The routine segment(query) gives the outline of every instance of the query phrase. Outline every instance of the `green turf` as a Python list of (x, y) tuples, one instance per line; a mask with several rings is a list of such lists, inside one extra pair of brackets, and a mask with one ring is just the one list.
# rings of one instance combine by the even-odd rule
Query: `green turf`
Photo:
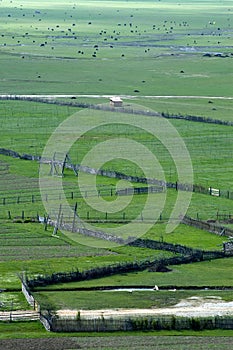
[[(46, 331), (40, 322), (35, 321), (33, 322), (12, 322), (12, 324), (0, 322), (0, 339), (27, 339), (48, 338), (73, 337), (77, 337), (76, 339), (82, 342), (86, 349), (92, 349), (94, 345), (95, 347), (97, 340), (100, 345), (100, 348), (106, 344), (106, 342), (110, 341), (109, 345), (111, 350), (116, 350), (120, 343), (128, 343), (129, 337), (133, 334), (128, 332), (106, 333), (69, 333), (71, 334), (64, 333), (54, 334)], [(209, 337), (208, 340), (211, 347), (206, 347), (205, 350), (210, 350), (213, 346), (210, 341), (211, 340), (217, 343), (226, 343), (227, 347), (222, 349), (229, 349), (229, 345), (232, 341), (232, 336), (233, 332), (230, 330), (205, 330), (200, 332), (196, 331), (189, 331), (185, 330), (183, 331), (170, 331), (148, 332), (134, 332), (132, 337), (136, 337), (137, 342), (141, 340), (143, 344), (147, 337), (156, 337), (152, 341), (159, 341), (159, 337), (166, 337), (166, 341), (169, 343), (174, 335), (174, 341), (182, 343), (182, 336), (186, 337), (189, 336), (190, 344), (192, 347), (192, 338), (195, 344), (194, 336), (199, 337), (198, 340), (203, 346), (203, 336)], [(162, 338), (160, 338), (162, 343)], [(187, 340), (186, 345), (187, 347)]]
[(199, 262), (186, 265), (172, 266), (168, 266), (173, 270), (167, 273), (159, 272), (151, 272), (145, 271), (141, 272), (118, 275), (88, 281), (57, 285), (57, 289), (89, 287), (118, 286), (116, 287), (125, 286), (137, 286), (139, 287), (144, 286), (153, 287), (155, 284), (159, 286), (169, 287), (182, 286), (186, 287), (195, 286), (201, 287), (216, 286), (222, 287), (223, 286), (232, 286), (231, 270), (232, 264), (232, 258), (227, 259), (219, 259), (211, 261)]
[(149, 291), (119, 291), (56, 291), (40, 292), (33, 294), (43, 308), (49, 305), (54, 306), (57, 310), (61, 309), (78, 310), (99, 310), (103, 309), (130, 308), (134, 308), (137, 304), (137, 308), (141, 309), (145, 308), (145, 309), (169, 307), (176, 305), (182, 300), (193, 297), (194, 296), (204, 298), (208, 301), (208, 296), (219, 297), (227, 301), (232, 301), (232, 295), (231, 291), (226, 292), (204, 291), (162, 291), (158, 292), (153, 290)]
[[(48, 4), (45, 0), (37, 4), (37, 14), (33, 2), (11, 3), (4, 1), (1, 5), (2, 38), (3, 44), (1, 48), (1, 64), (3, 72), (1, 89), (3, 93), (92, 93), (133, 94), (135, 89), (142, 95), (165, 95), (176, 94), (178, 90), (181, 95), (231, 95), (231, 75), (227, 74), (231, 66), (231, 59), (229, 47), (231, 40), (229, 30), (231, 23), (228, 1), (218, 2), (205, 1), (200, 3), (186, 2), (180, 6), (175, 1), (161, 2), (145, 1), (141, 2), (109, 1), (84, 1), (76, 5), (57, 0), (55, 7)], [(205, 52), (229, 54), (227, 58), (211, 57), (202, 57)], [(109, 89), (109, 83), (113, 78), (116, 82)]]

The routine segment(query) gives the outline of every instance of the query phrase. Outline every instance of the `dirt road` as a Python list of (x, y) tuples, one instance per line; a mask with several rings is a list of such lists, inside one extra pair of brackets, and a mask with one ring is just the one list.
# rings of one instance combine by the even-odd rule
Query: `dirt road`
[[(14, 95), (0, 94), (0, 98), (4, 99), (5, 98), (13, 99), (17, 98), (21, 99), (34, 98), (43, 98), (47, 99), (62, 98), (75, 98), (73, 97), (80, 98), (106, 98), (108, 99), (114, 95), (109, 95), (85, 94), (81, 95), (81, 94), (55, 94), (27, 95)], [(185, 95), (181, 96), (175, 95), (121, 95), (122, 98), (127, 99), (141, 98), (156, 99), (171, 99), (175, 98), (180, 99), (214, 99), (229, 100), (233, 100), (233, 96), (193, 96)]]
[[(103, 317), (107, 319), (108, 318), (132, 317), (141, 316), (169, 315), (189, 317), (203, 317), (214, 316), (233, 315), (233, 302), (227, 302), (223, 301), (217, 297), (210, 296), (205, 298), (197, 297), (192, 297), (181, 301), (174, 306), (166, 308), (142, 309), (114, 309), (92, 310), (80, 310), (80, 317), (84, 319), (94, 319)], [(77, 310), (58, 310), (57, 314), (61, 317), (68, 318), (72, 318), (77, 316)]]

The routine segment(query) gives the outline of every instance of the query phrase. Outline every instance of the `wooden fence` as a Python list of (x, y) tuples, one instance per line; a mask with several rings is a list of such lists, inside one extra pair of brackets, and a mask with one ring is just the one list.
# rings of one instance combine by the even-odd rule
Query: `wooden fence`
[(51, 331), (58, 332), (95, 332), (130, 331), (136, 331), (141, 330), (145, 331), (154, 330), (195, 330), (197, 331), (207, 329), (211, 330), (214, 329), (233, 329), (233, 316), (197, 317), (160, 316), (162, 315), (154, 316), (137, 317), (117, 318), (108, 318), (82, 319), (77, 316), (77, 319), (63, 318), (61, 319), (56, 316), (51, 317), (48, 321), (49, 322)]
[[(119, 172), (100, 169), (98, 170), (87, 166), (83, 166), (79, 164), (65, 164), (64, 167), (71, 169), (75, 168), (76, 173), (77, 172), (81, 171), (86, 173), (113, 178), (123, 179), (127, 180), (131, 182), (138, 183), (149, 184), (158, 186), (159, 191), (165, 188), (171, 188), (177, 191), (186, 191), (205, 194), (210, 195), (216, 195), (217, 192), (220, 198), (221, 197), (233, 200), (233, 192), (229, 190), (213, 189), (213, 187), (205, 188), (203, 186), (176, 182), (167, 182), (160, 180), (152, 178), (145, 178), (136, 176), (132, 176), (124, 174)], [(11, 157), (42, 162), (51, 163), (53, 160), (43, 159), (39, 156), (31, 155), (27, 154), (21, 155), (14, 151), (8, 149), (0, 148), (0, 154), (11, 156)], [(30, 195), (28, 201), (32, 203), (36, 201), (36, 195), (34, 196)], [(139, 191), (135, 190), (135, 194), (143, 193), (144, 190), (141, 187)], [(0, 204), (7, 204), (7, 198), (3, 198)], [(20, 203), (20, 196), (17, 196), (16, 203)], [(74, 192), (71, 190), (71, 196), (75, 197), (74, 196)], [(46, 196), (43, 200), (49, 200)], [(113, 191), (112, 194), (110, 189), (110, 195), (113, 195)]]
[(39, 314), (37, 311), (27, 310), (23, 311), (17, 310), (19, 311), (0, 311), (0, 321), (6, 322), (21, 321), (35, 321), (40, 319), (40, 315)]
[(117, 113), (115, 112), (123, 113), (141, 115), (164, 118), (169, 119), (178, 119), (195, 122), (204, 123), (215, 124), (220, 125), (233, 126), (233, 122), (229, 121), (210, 118), (205, 117), (201, 116), (185, 115), (178, 114), (178, 115), (165, 112), (159, 113), (152, 110), (145, 110), (132, 107), (134, 106), (128, 107), (124, 106), (120, 108), (114, 108), (107, 104), (94, 104), (79, 102), (73, 100), (69, 102), (70, 101), (59, 101), (54, 98), (54, 99), (42, 97), (23, 96), (17, 95), (4, 95), (0, 96), (0, 100), (21, 100), (31, 102), (29, 101), (48, 104), (53, 104), (63, 106), (85, 108), (98, 110), (102, 110)]
[(191, 218), (187, 216), (184, 216), (184, 217), (181, 222), (187, 225), (196, 227), (200, 229), (205, 230), (218, 235), (223, 236), (233, 237), (233, 230), (227, 227), (211, 222), (198, 220)]

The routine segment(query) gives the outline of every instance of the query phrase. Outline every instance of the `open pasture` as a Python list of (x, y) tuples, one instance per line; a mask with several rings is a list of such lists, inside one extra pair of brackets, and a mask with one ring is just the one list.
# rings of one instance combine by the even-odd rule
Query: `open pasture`
[[(1, 65), (2, 69), (1, 86), (2, 93), (44, 93), (133, 94), (136, 89), (140, 95), (177, 95), (177, 91), (181, 95), (216, 95), (231, 96), (231, 85), (232, 75), (229, 74), (232, 61), (231, 7), (229, 1), (219, 1), (187, 2), (180, 4), (175, 1), (158, 2), (150, 1), (137, 2), (131, 1), (82, 1), (76, 4), (62, 0), (56, 2), (55, 6), (45, 1), (36, 4), (30, 1), (5, 0), (1, 1)], [(213, 56), (218, 53), (223, 54), (224, 58)], [(214, 57), (202, 57), (208, 52)], [(115, 84), (108, 85), (113, 79)]]
[(41, 154), (46, 142), (50, 135), (60, 123), (70, 115), (77, 111), (77, 108), (71, 108), (64, 106), (58, 106), (54, 105), (22, 101), (1, 101), (0, 106), (0, 113), (1, 117), (0, 122), (2, 132), (1, 143), (1, 147), (13, 150), (22, 154), (26, 153), (27, 154), (39, 155)]
[[(44, 260), (54, 258), (87, 256), (93, 253), (87, 247), (80, 245), (75, 245), (64, 236), (58, 237), (60, 238), (52, 237), (52, 229), (50, 228), (45, 232), (42, 225), (36, 224), (16, 224), (9, 223), (1, 225), (0, 242), (0, 261), (13, 261), (20, 260), (18, 261)], [(93, 249), (93, 252), (98, 255), (98, 250)], [(106, 253), (103, 251), (99, 250), (99, 254)]]
[(147, 270), (140, 272), (131, 273), (114, 275), (88, 281), (65, 283), (57, 285), (47, 286), (46, 289), (59, 290), (83, 288), (107, 287), (109, 286), (119, 288), (123, 286), (128, 287), (137, 286), (138, 288), (143, 287), (154, 287), (154, 285), (167, 288), (172, 288), (180, 287), (193, 288), (194, 291), (196, 287), (201, 287), (205, 288), (212, 287), (232, 287), (232, 280), (231, 271), (233, 258), (229, 258), (227, 259), (219, 259), (210, 261), (198, 262), (190, 264), (178, 265), (169, 267), (172, 271), (166, 273), (162, 272), (148, 272)]
[[(3, 177), (1, 183), (1, 190), (0, 215), (1, 219), (5, 220), (9, 218), (9, 211), (12, 219), (16, 217), (22, 217), (22, 211), (25, 218), (39, 216), (43, 217), (46, 213), (40, 196), (38, 180), (36, 177), (38, 173), (38, 163), (32, 161), (14, 160), (8, 157), (1, 157), (9, 165), (10, 173)], [(104, 211), (93, 208), (82, 198), (77, 185), (77, 180), (68, 169), (64, 175), (63, 188), (71, 207), (74, 207), (77, 201), (78, 207), (78, 214), (85, 220), (130, 220), (139, 214), (148, 196), (143, 194), (134, 196), (130, 204), (126, 208), (114, 213)], [(212, 219), (216, 220), (218, 215), (227, 215), (232, 214), (232, 200), (203, 194), (193, 193), (190, 205), (187, 212), (189, 216), (203, 220)], [(177, 192), (173, 189), (169, 189), (166, 193), (157, 193), (153, 194), (154, 200), (154, 208), (145, 212), (143, 219), (146, 220), (154, 218), (155, 211), (160, 209), (159, 215), (161, 214), (160, 220), (167, 220), (169, 217), (177, 196)], [(119, 198), (114, 194), (118, 180), (104, 177), (97, 177), (98, 188), (103, 199), (110, 202)], [(59, 207), (60, 203), (59, 199), (60, 193), (54, 186), (54, 181), (51, 188), (48, 181), (44, 188), (48, 190), (48, 201)], [(98, 202), (98, 198), (94, 192), (92, 186), (86, 183), (87, 195), (94, 203)], [(164, 208), (162, 208), (160, 202), (166, 194), (166, 200)], [(123, 196), (122, 199), (127, 201), (127, 196)], [(124, 188), (129, 187), (126, 181)], [(136, 187), (141, 184), (135, 184)], [(28, 178), (27, 173), (30, 174)]]
[(212, 98), (207, 96), (202, 97), (198, 96), (191, 98), (188, 96), (174, 96), (166, 97), (164, 96), (156, 97), (157, 96), (146, 99), (142, 97), (135, 97), (132, 101), (136, 102), (139, 104), (144, 104), (152, 109), (161, 113), (163, 112), (168, 113), (172, 115), (189, 115), (202, 116), (206, 118), (216, 119), (220, 120), (229, 121), (233, 121), (233, 104), (231, 99)]
[[(232, 127), (228, 126), (209, 124), (204, 124), (190, 121), (170, 120), (184, 141), (189, 152), (192, 160), (194, 171), (194, 183), (206, 187), (204, 188), (212, 187), (227, 190), (231, 189), (232, 185), (231, 177), (232, 167), (230, 160), (232, 155)], [(3, 136), (1, 142), (1, 147), (8, 148), (23, 154), (41, 155), (42, 152), (51, 133), (54, 132), (57, 126), (70, 115), (76, 112), (78, 108), (69, 108), (62, 106), (47, 105), (29, 102), (13, 101), (3, 101), (1, 104), (1, 123)], [(71, 160), (75, 164), (79, 163), (87, 152), (93, 147), (99, 143), (110, 139), (116, 137), (130, 138), (144, 145), (156, 155), (162, 166), (167, 181), (177, 182), (177, 177), (174, 163), (166, 149), (161, 143), (149, 134), (140, 130), (140, 132), (131, 126), (126, 128), (117, 124), (98, 128), (86, 134), (75, 143), (70, 151)], [(142, 176), (143, 174), (131, 164), (116, 161), (102, 166), (108, 170), (113, 170), (136, 176)], [(102, 113), (108, 118), (110, 112), (101, 112), (90, 110), (88, 113), (86, 111), (80, 113), (87, 113), (89, 119), (94, 121), (96, 116)], [(122, 155), (126, 154), (126, 150), (122, 149)], [(33, 176), (37, 176), (38, 167)], [(79, 115), (77, 112), (77, 124)], [(116, 113), (116, 121), (119, 115)], [(48, 119), (48, 123), (44, 121)], [(36, 169), (36, 165), (32, 165)]]

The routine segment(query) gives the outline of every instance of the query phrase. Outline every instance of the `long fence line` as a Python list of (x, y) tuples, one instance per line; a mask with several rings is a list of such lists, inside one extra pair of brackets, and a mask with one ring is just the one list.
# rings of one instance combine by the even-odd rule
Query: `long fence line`
[(137, 315), (123, 318), (105, 318), (103, 315), (101, 318), (87, 319), (82, 319), (77, 312), (77, 317), (72, 319), (68, 318), (60, 318), (55, 315), (47, 319), (50, 326), (51, 331), (58, 332), (94, 332), (127, 331), (133, 331), (166, 330), (190, 330), (190, 329), (198, 331), (206, 329), (212, 330), (215, 329), (233, 329), (233, 316), (199, 317), (183, 317), (159, 315), (155, 316), (137, 316)]
[[(161, 180), (155, 179), (150, 179), (136, 176), (132, 176), (124, 174), (119, 172), (100, 169), (99, 170), (86, 166), (65, 164), (65, 167), (69, 169), (74, 167), (78, 173), (80, 171), (94, 175), (105, 176), (110, 178), (114, 178), (127, 180), (131, 182), (138, 183), (148, 184), (157, 186), (161, 190), (165, 188), (175, 189), (177, 191), (187, 191), (225, 198), (233, 200), (233, 192), (229, 190), (225, 190), (217, 189), (212, 187), (206, 188), (200, 185), (179, 183), (178, 181), (174, 183), (172, 182), (166, 182)], [(13, 157), (28, 160), (50, 163), (53, 161), (51, 160), (42, 159), (40, 156), (36, 156), (27, 154), (21, 155), (17, 152), (8, 149), (0, 148), (0, 154)], [(36, 197), (32, 194), (28, 199), (27, 203), (33, 203)], [(17, 196), (13, 204), (18, 204), (20, 201), (20, 196)], [(6, 204), (7, 197), (3, 197), (0, 204)], [(75, 192), (71, 191), (71, 196)], [(142, 188), (139, 192), (143, 192)], [(26, 203), (26, 201), (23, 202)]]
[[(46, 193), (42, 195), (39, 193), (33, 192), (35, 193), (25, 193), (15, 194), (8, 196), (2, 196), (0, 203), (0, 205), (30, 203), (54, 201), (58, 201), (65, 196), (68, 199), (79, 199), (83, 198), (83, 194), (78, 190), (72, 190), (68, 188), (64, 190), (64, 193), (58, 192), (57, 188), (49, 188), (47, 195)], [(105, 196), (106, 197), (118, 196), (137, 195), (151, 193), (160, 193), (165, 190), (156, 186), (140, 187), (131, 188), (127, 188), (116, 191), (115, 189), (108, 186), (102, 186), (102, 188), (97, 191), (93, 190), (85, 190), (84, 197), (85, 198)]]
[[(162, 242), (148, 239), (141, 239), (129, 236), (126, 240), (120, 237), (103, 231), (104, 230), (91, 230), (84, 227), (74, 210), (74, 214), (73, 218), (69, 218), (69, 222), (65, 222), (62, 211), (57, 216), (57, 221), (49, 220), (48, 224), (54, 227), (54, 234), (57, 233), (58, 228), (71, 232), (76, 232), (83, 235), (113, 242), (122, 245), (126, 245), (144, 248), (146, 248), (171, 251), (176, 253), (194, 256), (198, 256), (200, 260), (206, 260), (233, 255), (233, 241), (224, 242), (222, 251), (205, 251), (198, 249), (189, 248), (178, 244), (170, 244), (166, 242)], [(189, 217), (184, 216), (182, 223), (222, 236), (233, 238), (233, 230), (229, 228), (198, 220), (193, 219)], [(107, 222), (105, 221), (94, 221), (97, 222)], [(115, 223), (120, 223), (116, 219)], [(121, 223), (126, 223), (126, 221), (122, 221)]]
[(220, 125), (233, 126), (233, 122), (229, 121), (222, 120), (209, 118), (201, 116), (184, 115), (178, 114), (180, 115), (170, 114), (166, 112), (159, 113), (154, 111), (148, 110), (141, 110), (132, 108), (124, 107), (118, 107), (116, 108), (106, 104), (99, 105), (87, 103), (79, 102), (74, 102), (74, 98), (71, 102), (65, 101), (59, 101), (54, 98), (53, 99), (49, 98), (44, 98), (15, 95), (6, 95), (4, 96), (0, 96), (0, 100), (21, 100), (25, 101), (34, 102), (64, 106), (93, 109), (98, 110), (103, 110), (113, 112), (125, 113), (130, 114), (144, 115), (154, 117), (160, 117), (168, 119), (177, 119), (189, 121), (205, 123), (216, 124)]
[(134, 315), (117, 318), (110, 317), (94, 317), (91, 319), (82, 318), (81, 314), (77, 309), (77, 313), (75, 317), (59, 317), (53, 309), (48, 306), (47, 309), (43, 309), (32, 294), (28, 285), (23, 276), (21, 275), (22, 291), (26, 299), (34, 309), (34, 311), (16, 312), (4, 312), (0, 320), (11, 322), (11, 321), (30, 320), (40, 320), (40, 321), (47, 331), (58, 332), (97, 332), (116, 331), (159, 330), (190, 330), (219, 329), (233, 329), (233, 316), (226, 316), (198, 317), (167, 315), (143, 316), (137, 315), (137, 311)]
[[(67, 273), (55, 273), (45, 276), (39, 276), (30, 280), (24, 273), (20, 276), (22, 284), (22, 292), (29, 303), (37, 312), (37, 317), (48, 331), (59, 332), (81, 332), (86, 331), (91, 332), (96, 331), (100, 332), (107, 331), (116, 331), (125, 330), (129, 331), (142, 330), (173, 330), (191, 329), (195, 330), (212, 329), (232, 329), (233, 323), (233, 316), (195, 317), (183, 317), (160, 315), (153, 316), (149, 315), (143, 316), (138, 315), (136, 311), (134, 315), (119, 318), (109, 317), (111, 318), (99, 317), (92, 317), (92, 319), (84, 319), (78, 309), (75, 317), (58, 317), (52, 307), (48, 305), (45, 307), (39, 305), (31, 291), (38, 287), (64, 282), (79, 281), (86, 280), (116, 274), (135, 271), (140, 271), (157, 264), (163, 264), (163, 265), (188, 263), (202, 260), (204, 256), (200, 257), (200, 252), (193, 252), (190, 256), (185, 255), (177, 257), (161, 259), (156, 259), (152, 261), (144, 261), (129, 263), (122, 263), (117, 265), (98, 267), (81, 272), (77, 270)], [(182, 248), (182, 252), (185, 253), (185, 247), (181, 247), (176, 246), (175, 250)], [(159, 242), (160, 245), (164, 243)]]
[[(37, 214), (33, 217), (27, 217), (23, 210), (21, 216), (16, 216), (13, 218), (13, 222), (20, 223), (25, 222), (23, 223), (32, 222), (43, 223), (46, 231), (48, 225), (54, 227), (53, 235), (57, 235), (57, 230), (60, 229), (75, 233), (75, 232), (83, 235), (108, 241), (114, 242), (121, 245), (127, 245), (145, 248), (173, 251), (174, 252), (184, 254), (199, 254), (201, 260), (212, 259), (220, 257), (231, 256), (233, 255), (233, 242), (232, 240), (224, 242), (222, 247), (222, 251), (203, 251), (196, 249), (188, 248), (177, 244), (175, 245), (160, 241), (145, 239), (137, 239), (139, 238), (129, 236), (126, 240), (111, 234), (97, 229), (93, 230), (88, 229), (85, 227), (85, 223), (102, 223), (126, 224), (130, 222), (130, 218), (127, 218), (126, 214), (122, 212), (122, 218), (109, 219), (106, 212), (105, 218), (90, 218), (90, 214), (88, 211), (85, 219), (80, 220), (80, 218), (74, 209), (73, 215), (66, 217), (61, 210), (60, 215), (56, 211), (57, 220), (51, 220), (46, 214), (42, 217)], [(181, 222), (187, 225), (196, 227), (201, 230), (207, 231), (218, 235), (233, 238), (233, 230), (225, 226), (223, 226), (218, 223), (203, 221), (184, 216)], [(145, 223), (154, 222), (154, 219), (144, 219), (142, 216), (138, 221), (138, 223)], [(163, 218), (161, 214), (159, 220), (167, 221), (171, 218)], [(11, 211), (8, 211), (8, 219), (12, 219)]]
[[(113, 275), (125, 273), (136, 272), (143, 271), (147, 269), (158, 265), (163, 266), (186, 264), (203, 261), (205, 260), (222, 258), (225, 256), (225, 252), (215, 251), (209, 251), (207, 252), (193, 249), (191, 253), (177, 255), (169, 258), (156, 258), (152, 260), (144, 260), (131, 262), (127, 262), (110, 265), (96, 267), (89, 270), (79, 271), (78, 269), (74, 271), (68, 272), (63, 272), (53, 273), (50, 275), (39, 275), (31, 279), (26, 276), (25, 282), (30, 290), (36, 290), (36, 288), (44, 287), (58, 283), (77, 282), (96, 279)], [(185, 246), (181, 249), (185, 252)], [(177, 251), (178, 246), (173, 248)]]
[(127, 331), (142, 330), (177, 329), (193, 329), (197, 330), (204, 329), (231, 329), (233, 322), (233, 317), (229, 316), (206, 318), (201, 317), (195, 318), (191, 317), (161, 316), (162, 315), (141, 317), (136, 314), (130, 317), (112, 318), (97, 317), (90, 320), (81, 317), (79, 311), (74, 319), (58, 317), (52, 307), (48, 305), (45, 307), (40, 305), (36, 300), (32, 292), (37, 288), (47, 286), (53, 284), (94, 279), (121, 273), (140, 271), (160, 265), (164, 266), (169, 265), (185, 264), (193, 262), (202, 261), (207, 259), (220, 258), (225, 256), (225, 252), (213, 251), (208, 252), (179, 245), (175, 245), (170, 243), (139, 239), (133, 242), (128, 242), (129, 245), (143, 248), (148, 247), (152, 249), (159, 249), (171, 251), (181, 255), (168, 258), (156, 258), (151, 261), (146, 260), (135, 262), (128, 262), (94, 268), (80, 272), (77, 268), (77, 271), (52, 273), (51, 275), (39, 275), (31, 279), (24, 273), (19, 276), (22, 284), (22, 291), (27, 301), (37, 313), (37, 317), (48, 331), (61, 332), (100, 331), (110, 331), (129, 330)]
[[(126, 239), (98, 229), (92, 230), (86, 228), (84, 223), (76, 213), (77, 206), (75, 206), (72, 217), (63, 212), (64, 209), (60, 203), (59, 210), (52, 214), (57, 219), (53, 220), (46, 220), (46, 225), (48, 224), (54, 227), (54, 234), (56, 234), (58, 229), (62, 229), (67, 231), (80, 233), (80, 234), (108, 241), (114, 242), (121, 245), (129, 245), (144, 248), (166, 250), (187, 255), (195, 256), (202, 260), (229, 256), (233, 255), (233, 241), (223, 243), (223, 251), (204, 251), (185, 247), (177, 244), (175, 245), (164, 242), (159, 242), (147, 239), (138, 239), (130, 236)], [(193, 219), (187, 216), (185, 216), (179, 220), (186, 225), (194, 226), (198, 228), (218, 235), (233, 238), (233, 230), (224, 226), (211, 222), (207, 222)], [(123, 223), (127, 223), (126, 219), (119, 221), (120, 220), (109, 221), (106, 216), (105, 220), (97, 220), (91, 221), (96, 223), (100, 222), (104, 223), (108, 222)], [(139, 222), (143, 222), (143, 216)], [(145, 222), (149, 222), (148, 218)]]
[[(58, 192), (57, 188), (48, 188), (48, 194), (45, 193), (42, 195), (38, 192), (30, 190), (30, 193), (25, 192), (21, 192), (20, 194), (15, 193), (10, 195), (0, 195), (0, 205), (6, 205), (28, 203), (33, 203), (53, 201), (61, 200), (64, 196), (68, 199), (79, 199), (83, 198), (83, 194), (81, 194), (79, 190), (68, 189), (70, 188), (64, 189), (64, 193)], [(118, 196), (137, 195), (152, 193), (159, 193), (164, 192), (165, 188), (160, 188), (157, 186), (139, 187), (122, 189), (117, 191), (113, 188), (106, 186), (106, 188), (103, 187), (97, 191), (93, 190), (85, 190), (84, 194), (84, 198), (95, 197), (99, 196), (106, 197)], [(193, 192), (207, 195), (214, 196), (211, 189), (206, 189), (202, 187), (193, 185)], [(167, 188), (172, 188), (178, 191), (187, 191), (188, 187), (187, 185), (167, 183)], [(233, 200), (233, 192), (227, 191), (221, 191), (217, 190), (219, 191), (218, 197), (220, 197), (228, 199)], [(219, 214), (219, 218), (231, 219), (231, 214)]]
[(233, 316), (195, 317), (190, 317), (164, 316), (160, 315), (152, 316), (148, 314), (147, 316), (141, 316), (136, 314), (129, 317), (113, 318), (95, 317), (91, 319), (82, 318), (78, 310), (75, 318), (65, 317), (61, 318), (56, 315), (56, 313), (51, 306), (41, 306), (37, 301), (32, 292), (37, 288), (47, 286), (53, 284), (94, 279), (121, 273), (140, 271), (157, 266), (161, 266), (183, 264), (200, 261), (219, 258), (226, 256), (226, 252), (214, 251), (204, 251), (180, 245), (157, 241), (138, 239), (134, 241), (126, 243), (129, 245), (143, 248), (158, 249), (165, 250), (180, 254), (181, 255), (168, 258), (156, 258), (151, 261), (146, 260), (135, 262), (128, 262), (94, 268), (80, 272), (77, 268), (77, 271), (52, 273), (51, 275), (39, 275), (31, 279), (24, 273), (19, 275), (22, 285), (22, 291), (26, 299), (35, 312), (22, 312), (18, 318), (13, 313), (9, 313), (4, 320), (11, 321), (16, 320), (35, 319), (39, 319), (47, 331), (60, 332), (81, 332), (86, 331), (91, 332), (96, 331), (100, 332), (107, 331), (116, 331), (125, 330), (129, 331), (142, 330), (174, 330), (191, 329), (195, 330), (212, 329), (232, 329), (233, 325)]

